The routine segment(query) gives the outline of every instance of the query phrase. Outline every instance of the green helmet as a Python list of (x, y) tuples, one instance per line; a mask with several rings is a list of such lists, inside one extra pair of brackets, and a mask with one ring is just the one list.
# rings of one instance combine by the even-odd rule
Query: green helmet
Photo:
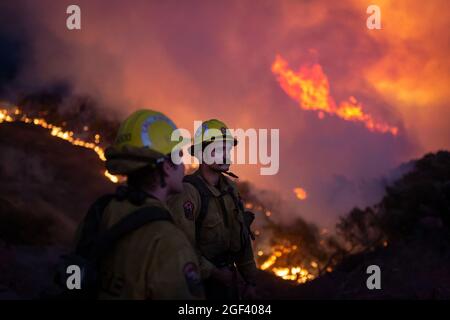
[(172, 152), (178, 141), (171, 141), (171, 135), (177, 128), (173, 122), (163, 114), (159, 112), (151, 110), (139, 110), (130, 115), (121, 125), (113, 145), (106, 149), (105, 153), (107, 170), (113, 174), (126, 174), (151, 164), (155, 164), (161, 161)]
[(202, 150), (205, 145), (212, 142), (221, 141), (229, 142), (233, 143), (233, 147), (237, 145), (237, 139), (231, 135), (231, 133), (226, 124), (219, 120), (215, 119), (209, 119), (211, 120), (204, 121), (200, 127), (196, 131), (193, 141), (193, 143), (189, 149), (190, 154), (194, 155), (195, 146), (198, 146), (198, 150)]

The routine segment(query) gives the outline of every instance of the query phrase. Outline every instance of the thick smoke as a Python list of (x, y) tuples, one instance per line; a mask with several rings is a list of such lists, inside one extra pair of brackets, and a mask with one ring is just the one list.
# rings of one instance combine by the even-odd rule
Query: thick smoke
[[(82, 30), (70, 31), (65, 28), (67, 1), (24, 1), (0, 3), (0, 99), (33, 106), (44, 97), (43, 105), (54, 105), (57, 110), (74, 121), (84, 122), (93, 117), (104, 118), (121, 117), (138, 108), (144, 107), (158, 109), (169, 115), (179, 126), (192, 130), (194, 120), (220, 118), (233, 128), (280, 128), (280, 171), (278, 175), (265, 177), (259, 176), (259, 168), (245, 165), (232, 167), (243, 179), (252, 181), (257, 187), (278, 191), (283, 202), (295, 207), (308, 219), (328, 224), (355, 205), (371, 204), (380, 199), (383, 185), (380, 181), (402, 162), (428, 151), (449, 147), (448, 120), (448, 75), (442, 73), (448, 66), (448, 13), (438, 9), (447, 2), (432, 3), (396, 1), (396, 7), (381, 1), (383, 30), (370, 32), (365, 25), (367, 4), (356, 1), (278, 1), (262, 3), (258, 1), (137, 1), (129, 2), (107, 1), (78, 1), (82, 14)], [(320, 120), (316, 114), (301, 110), (280, 88), (270, 69), (277, 54), (283, 55), (293, 69), (305, 63), (319, 62), (329, 79), (332, 94), (338, 102), (352, 95), (362, 102), (369, 112), (399, 127), (400, 131), (397, 137), (369, 132), (361, 125), (330, 117)], [(305, 201), (297, 200), (292, 190), (302, 186), (309, 194)], [(398, 26), (403, 16), (416, 29)], [(438, 10), (439, 19), (433, 19)]]

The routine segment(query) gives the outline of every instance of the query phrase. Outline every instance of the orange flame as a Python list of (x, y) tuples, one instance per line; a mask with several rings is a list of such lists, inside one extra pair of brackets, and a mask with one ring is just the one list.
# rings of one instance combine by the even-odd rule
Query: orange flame
[(300, 107), (304, 110), (308, 110), (317, 111), (320, 119), (324, 118), (324, 113), (337, 116), (347, 121), (360, 122), (364, 123), (367, 129), (373, 132), (390, 133), (394, 136), (398, 134), (398, 128), (387, 124), (383, 122), (378, 122), (369, 114), (365, 113), (362, 109), (362, 105), (352, 96), (346, 101), (341, 102), (338, 107), (330, 93), (329, 82), (327, 77), (318, 63), (311, 66), (302, 66), (297, 73), (288, 68), (288, 63), (278, 54), (272, 66), (272, 73), (276, 75), (282, 89), (293, 99), (299, 102)]
[[(284, 255), (286, 255), (298, 249), (298, 245), (286, 246), (282, 245), (278, 245), (271, 248), (272, 252), (263, 263), (258, 266), (262, 270), (266, 270), (270, 271), (282, 279), (287, 280), (294, 281), (298, 283), (304, 283), (311, 280), (316, 277), (308, 271), (308, 269), (301, 266), (275, 266), (282, 257)], [(314, 268), (318, 268), (318, 264), (314, 261), (310, 263)], [(263, 251), (258, 251), (258, 256), (262, 256), (264, 255)]]
[(305, 200), (307, 197), (307, 193), (304, 189), (300, 187), (297, 187), (293, 189), (293, 191), (298, 199), (301, 200)]
[[(0, 109), (0, 123), (5, 122), (22, 122), (35, 125), (50, 130), (51, 135), (67, 141), (73, 145), (82, 147), (93, 150), (102, 161), (106, 161), (104, 153), (104, 149), (98, 145), (100, 141), (100, 135), (96, 133), (94, 142), (87, 142), (78, 138), (74, 138), (74, 132), (70, 131), (66, 131), (62, 128), (48, 123), (45, 119), (39, 118), (31, 118), (24, 114), (23, 114), (22, 110), (17, 107), (11, 112), (11, 111), (7, 109)], [(114, 183), (119, 183), (119, 178), (111, 174), (107, 171), (105, 171), (104, 174), (108, 179)]]

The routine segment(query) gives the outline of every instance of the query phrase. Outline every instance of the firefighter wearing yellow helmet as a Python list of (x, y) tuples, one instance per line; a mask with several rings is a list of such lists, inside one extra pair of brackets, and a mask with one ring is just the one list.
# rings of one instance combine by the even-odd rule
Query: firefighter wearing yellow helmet
[(119, 187), (114, 194), (101, 197), (91, 208), (79, 230), (77, 250), (83, 257), (89, 257), (98, 263), (98, 298), (103, 299), (200, 299), (204, 297), (198, 265), (198, 259), (194, 249), (185, 235), (173, 222), (172, 214), (165, 203), (169, 196), (181, 191), (184, 172), (183, 164), (178, 165), (173, 163), (170, 156), (178, 142), (171, 140), (171, 134), (176, 128), (173, 122), (161, 113), (149, 110), (140, 110), (130, 115), (120, 126), (115, 143), (105, 151), (107, 170), (113, 174), (123, 175), (127, 177), (127, 184)]
[(255, 288), (255, 278), (257, 270), (251, 244), (252, 234), (250, 230), (250, 225), (253, 218), (250, 213), (245, 211), (235, 183), (227, 175), (238, 178), (229, 171), (230, 149), (237, 144), (237, 140), (231, 135), (230, 131), (224, 123), (216, 119), (204, 121), (195, 134), (193, 143), (189, 150), (191, 154), (196, 156), (200, 161), (199, 169), (191, 175), (185, 176), (184, 191), (171, 197), (168, 203), (173, 212), (178, 225), (185, 231), (188, 237), (198, 250), (201, 274), (204, 281), (206, 298), (214, 300), (221, 299), (251, 299), (256, 297)]

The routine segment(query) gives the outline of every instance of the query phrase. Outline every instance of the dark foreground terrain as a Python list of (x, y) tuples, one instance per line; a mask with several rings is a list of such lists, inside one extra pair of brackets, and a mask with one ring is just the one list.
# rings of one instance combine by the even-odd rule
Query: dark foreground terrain
[[(98, 196), (115, 188), (103, 175), (103, 165), (95, 153), (89, 150), (73, 146), (66, 142), (52, 136), (44, 129), (20, 123), (0, 124), (0, 299), (36, 299), (50, 289), (53, 280), (54, 268), (60, 254), (68, 250), (77, 224), (85, 213), (90, 203)], [(449, 183), (450, 158), (448, 152), (441, 152), (430, 162), (432, 174), (425, 179), (430, 185), (418, 185), (418, 194), (425, 194), (424, 200), (419, 196), (411, 200), (402, 198), (402, 192), (399, 192), (397, 210), (405, 210), (403, 204), (410, 204), (411, 216), (408, 223), (401, 220), (401, 226), (408, 226), (408, 232), (397, 234), (391, 230), (389, 243), (354, 254), (346, 255), (331, 272), (303, 285), (293, 285), (266, 272), (260, 271), (259, 292), (262, 298), (281, 299), (387, 299), (395, 298), (420, 299), (450, 299), (450, 246), (448, 222), (450, 191)], [(381, 268), (381, 290), (368, 290), (366, 286), (366, 267), (374, 264)], [(396, 225), (389, 221), (389, 226)]]

